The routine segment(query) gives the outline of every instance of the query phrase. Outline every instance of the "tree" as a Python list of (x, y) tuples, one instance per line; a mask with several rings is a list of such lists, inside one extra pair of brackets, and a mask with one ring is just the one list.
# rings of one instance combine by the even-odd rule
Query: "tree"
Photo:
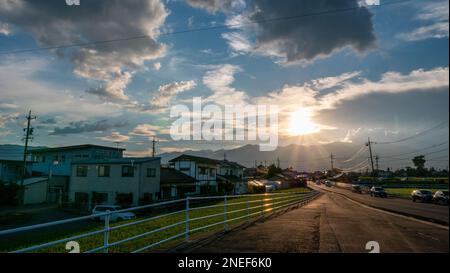
[(268, 168), (268, 177), (270, 177), (276, 174), (278, 174), (282, 172), (281, 168), (279, 168), (273, 164), (271, 164)]
[(426, 159), (425, 161), (425, 157), (424, 155), (421, 155), (417, 156), (412, 159), (413, 163), (417, 169), (418, 170), (423, 170), (425, 165)]

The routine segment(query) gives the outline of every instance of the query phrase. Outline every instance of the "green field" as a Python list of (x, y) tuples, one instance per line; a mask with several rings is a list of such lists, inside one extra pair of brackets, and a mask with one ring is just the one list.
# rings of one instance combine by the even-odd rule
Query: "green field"
[[(411, 198), (411, 192), (416, 189), (414, 188), (386, 188), (386, 192), (391, 195), (402, 198)], [(429, 188), (423, 190), (429, 190), (433, 192), (433, 193), (439, 190), (443, 190), (445, 189), (439, 189)], [(448, 188), (447, 189), (448, 191)]]
[[(110, 247), (108, 252), (130, 252), (185, 232), (186, 226), (185, 222), (186, 216), (185, 209), (185, 202), (181, 202), (163, 209), (152, 208), (145, 211), (145, 216), (141, 216), (134, 220), (111, 223), (109, 237), (110, 244), (144, 233), (148, 235), (137, 238), (133, 241)], [(0, 252), (7, 252), (78, 235), (89, 232), (97, 232), (96, 234), (76, 240), (79, 244), (82, 252), (103, 246), (104, 238), (104, 222), (91, 222), (84, 227), (73, 230), (59, 230), (57, 225), (50, 232), (31, 234), (29, 233), (19, 237), (15, 236), (14, 240), (0, 240)], [(269, 200), (264, 196), (252, 196), (231, 198), (227, 202), (227, 219), (242, 217), (234, 221), (230, 222), (228, 226), (233, 226), (251, 218), (258, 217), (265, 213), (270, 213), (273, 208), (277, 206), (288, 204), (291, 199), (287, 198), (276, 200)], [(201, 202), (197, 200), (192, 202), (190, 206), (193, 210), (189, 212), (190, 225), (189, 223), (190, 236), (195, 236), (201, 233), (215, 232), (225, 229), (223, 224), (213, 226), (209, 228), (195, 231), (196, 228), (217, 224), (224, 220), (225, 215), (219, 215), (208, 218), (202, 218), (206, 216), (224, 213), (223, 198), (215, 201)], [(66, 253), (65, 242), (41, 249), (36, 252)], [(276, 192), (306, 193), (311, 190), (304, 188), (296, 188), (278, 191)], [(171, 244), (181, 243), (185, 238), (183, 234), (171, 241)], [(171, 227), (160, 232), (150, 233), (153, 231), (171, 225)], [(212, 206), (214, 207), (198, 210), (194, 208), (203, 206)], [(119, 226), (130, 224), (136, 222), (140, 223), (115, 229)], [(246, 203), (237, 204), (248, 200), (251, 202), (249, 208)], [(171, 214), (163, 217), (160, 216), (167, 213)], [(230, 213), (233, 209), (239, 211)], [(260, 206), (264, 203), (264, 210)], [(277, 204), (272, 202), (282, 202)]]

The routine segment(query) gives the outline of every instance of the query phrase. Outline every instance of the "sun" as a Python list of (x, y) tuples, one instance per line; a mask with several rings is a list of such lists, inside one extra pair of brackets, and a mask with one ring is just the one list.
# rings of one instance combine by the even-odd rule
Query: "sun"
[(303, 135), (315, 133), (320, 131), (320, 129), (318, 125), (313, 122), (312, 118), (312, 114), (311, 112), (306, 110), (306, 109), (301, 108), (291, 114), (291, 118), (290, 122), (289, 133), (293, 136)]

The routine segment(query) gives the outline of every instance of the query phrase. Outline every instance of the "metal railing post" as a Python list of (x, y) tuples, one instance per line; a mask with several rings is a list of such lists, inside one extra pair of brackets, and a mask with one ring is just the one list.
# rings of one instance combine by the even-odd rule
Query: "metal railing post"
[(186, 197), (186, 218), (185, 235), (185, 241), (188, 242), (189, 240), (189, 214), (190, 206), (189, 197), (190, 196)]
[(251, 216), (250, 215), (250, 197), (251, 196), (247, 195), (246, 205), (247, 209), (247, 217)]
[(106, 216), (105, 214), (104, 232), (104, 253), (108, 253), (109, 249), (109, 238), (110, 220), (111, 213), (110, 211), (106, 211), (109, 213)]
[(226, 231), (228, 230), (227, 215), (227, 197), (225, 194), (224, 199), (224, 230)]

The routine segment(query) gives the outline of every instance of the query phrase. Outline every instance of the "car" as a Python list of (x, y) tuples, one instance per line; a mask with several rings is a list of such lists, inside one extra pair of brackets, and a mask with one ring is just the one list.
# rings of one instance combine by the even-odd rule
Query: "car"
[[(115, 212), (113, 211), (118, 211), (122, 209), (120, 206), (114, 205), (96, 205), (92, 211), (93, 215), (97, 214), (101, 214), (106, 212), (108, 211), (112, 212), (110, 216), (110, 220), (113, 221), (129, 220), (137, 218), (135, 214), (131, 212)], [(107, 215), (102, 215), (98, 217), (95, 217), (96, 220), (104, 220), (106, 216)]]
[(360, 185), (352, 185), (352, 192), (359, 193), (361, 194), (362, 193), (362, 189)]
[(379, 197), (386, 198), (387, 196), (387, 194), (384, 188), (380, 187), (377, 187), (373, 186), (370, 190), (370, 195), (374, 197)]
[(318, 180), (314, 183), (317, 183), (315, 184), (320, 186), (321, 185), (321, 181), (319, 180)]
[(438, 190), (440, 191), (436, 191), (433, 197), (433, 203), (437, 204), (448, 205), (449, 205), (449, 191), (447, 190)]
[(325, 181), (325, 186), (330, 187), (332, 187), (332, 182), (328, 180)]
[(431, 191), (427, 190), (414, 190), (413, 192), (412, 190), (411, 197), (413, 202), (419, 201), (422, 202), (432, 202), (433, 198), (433, 194)]

